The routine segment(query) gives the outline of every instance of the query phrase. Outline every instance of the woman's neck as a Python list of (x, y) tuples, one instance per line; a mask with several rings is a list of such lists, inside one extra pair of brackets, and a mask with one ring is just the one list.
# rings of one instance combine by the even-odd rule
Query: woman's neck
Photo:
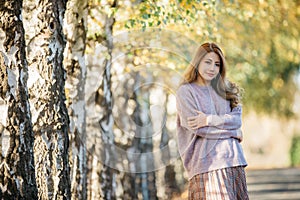
[(210, 86), (211, 85), (211, 81), (206, 81), (204, 80), (200, 77), (198, 77), (195, 81), (195, 83), (201, 86)]

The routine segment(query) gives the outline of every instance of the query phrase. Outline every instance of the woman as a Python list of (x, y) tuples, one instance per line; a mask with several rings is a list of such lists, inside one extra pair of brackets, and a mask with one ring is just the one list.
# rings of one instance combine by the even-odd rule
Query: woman
[(176, 93), (177, 103), (177, 129), (179, 150), (184, 166), (188, 173), (189, 183), (189, 199), (218, 199), (234, 200), (239, 199), (244, 200), (248, 199), (247, 189), (244, 168), (247, 165), (240, 142), (242, 141), (241, 122), (242, 108), (239, 101), (239, 88), (234, 84), (225, 79), (226, 72), (225, 59), (221, 50), (215, 43), (205, 43), (199, 47), (194, 58), (184, 74), (182, 82)]

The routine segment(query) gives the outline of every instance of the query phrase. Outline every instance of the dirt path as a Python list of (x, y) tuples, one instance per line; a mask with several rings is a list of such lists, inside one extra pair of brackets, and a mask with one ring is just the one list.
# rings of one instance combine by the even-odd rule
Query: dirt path
[(249, 195), (251, 200), (300, 200), (300, 168), (290, 168), (286, 169), (251, 170), (247, 170), (247, 179)]

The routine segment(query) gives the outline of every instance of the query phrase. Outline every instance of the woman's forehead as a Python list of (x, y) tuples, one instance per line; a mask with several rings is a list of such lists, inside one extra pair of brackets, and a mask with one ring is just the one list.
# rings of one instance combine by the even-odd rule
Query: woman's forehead
[(208, 53), (202, 58), (208, 60), (219, 61), (220, 63), (220, 58), (218, 54), (214, 52), (210, 52)]

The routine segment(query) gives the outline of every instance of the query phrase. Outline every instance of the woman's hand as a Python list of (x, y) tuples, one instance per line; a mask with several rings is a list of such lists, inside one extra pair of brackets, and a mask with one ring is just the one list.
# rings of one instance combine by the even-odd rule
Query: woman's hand
[(207, 118), (206, 114), (202, 113), (204, 112), (198, 111), (197, 110), (195, 111), (199, 114), (198, 115), (191, 117), (188, 118), (188, 126), (192, 129), (196, 129), (207, 126)]
[(239, 139), (239, 143), (241, 143), (243, 140), (243, 133), (241, 129), (236, 130), (238, 131), (237, 136), (238, 141)]

